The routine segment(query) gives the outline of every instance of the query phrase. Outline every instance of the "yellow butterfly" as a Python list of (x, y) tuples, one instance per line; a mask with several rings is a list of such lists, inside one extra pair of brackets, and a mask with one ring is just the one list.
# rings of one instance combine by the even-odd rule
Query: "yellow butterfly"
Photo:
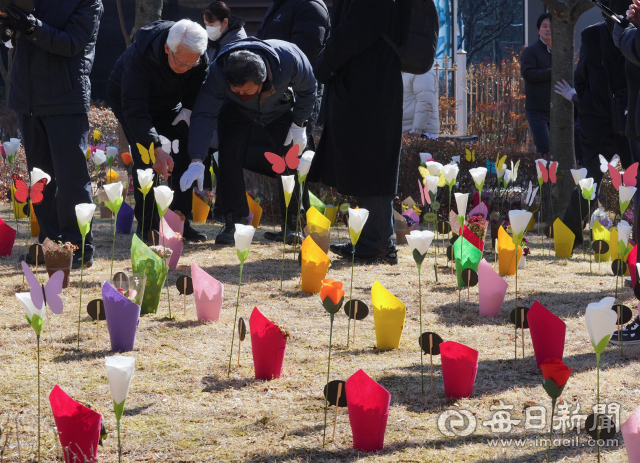
[(476, 161), (475, 150), (470, 150), (467, 148), (465, 148), (465, 159), (469, 162), (474, 162)]
[(500, 172), (502, 169), (505, 163), (507, 157), (505, 154), (501, 159), (499, 152), (498, 154), (495, 166), (497, 172)]
[(514, 167), (513, 162), (514, 161), (511, 161), (512, 173), (512, 181), (514, 184), (517, 178), (518, 170), (518, 169), (520, 162), (520, 160), (518, 160), (515, 165)]
[(140, 153), (143, 163), (148, 164), (155, 164), (156, 160), (155, 158), (154, 143), (151, 143), (149, 150), (148, 150), (140, 144), (136, 143), (138, 149)]
[(419, 166), (418, 168), (423, 180), (423, 184), (426, 184), (426, 177), (430, 175), (428, 169), (422, 166)]

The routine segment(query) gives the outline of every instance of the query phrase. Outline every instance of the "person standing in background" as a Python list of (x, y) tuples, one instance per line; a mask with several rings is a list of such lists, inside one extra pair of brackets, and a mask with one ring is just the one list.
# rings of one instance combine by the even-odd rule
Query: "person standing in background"
[(423, 137), (431, 139), (437, 139), (440, 127), (439, 119), (438, 96), (438, 87), (435, 69), (421, 75), (418, 75), (402, 72), (403, 86), (403, 133), (407, 134), (411, 137), (419, 138)]

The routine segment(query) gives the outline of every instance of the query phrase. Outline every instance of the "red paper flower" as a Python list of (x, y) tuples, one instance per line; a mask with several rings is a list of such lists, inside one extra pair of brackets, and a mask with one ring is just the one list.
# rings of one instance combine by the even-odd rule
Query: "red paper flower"
[(545, 382), (549, 379), (553, 380), (559, 388), (562, 388), (568, 380), (573, 370), (568, 368), (560, 359), (554, 358), (550, 358), (545, 360), (540, 367), (544, 377)]

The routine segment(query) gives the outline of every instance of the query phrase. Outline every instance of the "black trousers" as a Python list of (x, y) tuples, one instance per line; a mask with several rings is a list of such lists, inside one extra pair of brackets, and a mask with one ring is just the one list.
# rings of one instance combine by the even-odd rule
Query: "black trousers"
[[(181, 176), (188, 168), (191, 161), (188, 155), (188, 130), (185, 130), (186, 124), (182, 122), (175, 126), (171, 125), (178, 113), (177, 111), (151, 115), (154, 126), (159, 135), (163, 135), (171, 141), (179, 140), (179, 153), (171, 153), (174, 164), (174, 168), (167, 182), (168, 186), (173, 190), (174, 194), (170, 209), (174, 211), (179, 211), (186, 217), (187, 221), (191, 219), (192, 205), (192, 186), (183, 193), (179, 185)], [(143, 195), (139, 189), (140, 185), (138, 181), (137, 171), (151, 168), (152, 164), (144, 164), (136, 145), (136, 141), (124, 118), (119, 87), (108, 84), (108, 91), (111, 102), (112, 111), (121, 125), (130, 146), (130, 152), (132, 156), (134, 165), (132, 171), (135, 205), (134, 212), (137, 222), (137, 232), (141, 231), (144, 211), (144, 228), (145, 232), (153, 229), (158, 230), (159, 224), (159, 216), (156, 208), (153, 188), (147, 193), (143, 208)], [(155, 179), (154, 186), (158, 186), (158, 178)]]
[[(68, 241), (81, 248), (82, 238), (77, 221), (75, 206), (82, 203), (92, 203), (91, 184), (86, 158), (86, 149), (89, 131), (88, 114), (33, 116), (17, 113), (18, 124), (23, 137), (22, 141), (25, 149), (28, 169), (39, 168), (51, 176), (51, 181), (45, 188), (43, 201), (34, 207), (40, 229), (39, 241), (43, 242), (47, 238), (54, 240)], [(93, 253), (92, 230), (85, 237), (85, 258)]]
[[(230, 213), (234, 222), (249, 215), (249, 210), (246, 198), (246, 191), (243, 168), (254, 170), (255, 166), (260, 164), (264, 165), (264, 152), (269, 151), (281, 155), (286, 154), (287, 150), (284, 143), (292, 122), (292, 112), (287, 112), (269, 124), (262, 126), (254, 122), (243, 114), (239, 110), (234, 104), (226, 104), (221, 110), (218, 121), (219, 147), (219, 158), (216, 205), (216, 216), (227, 217)], [(299, 187), (296, 171), (288, 169), (284, 174), (296, 176), (296, 185), (288, 209), (288, 216), (294, 218), (291, 223), (295, 223), (299, 206)], [(281, 181), (278, 181), (279, 196), (283, 197)], [(284, 201), (282, 201), (281, 211), (284, 222)], [(260, 169), (256, 169), (262, 173), (268, 173)]]

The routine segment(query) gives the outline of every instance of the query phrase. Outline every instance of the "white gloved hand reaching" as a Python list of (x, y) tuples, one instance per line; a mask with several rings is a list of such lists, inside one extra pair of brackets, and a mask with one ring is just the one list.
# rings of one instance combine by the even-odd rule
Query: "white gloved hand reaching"
[(185, 121), (188, 127), (189, 125), (190, 127), (190, 119), (192, 111), (185, 108), (182, 108), (172, 123), (173, 126), (177, 125), (180, 121)]
[(192, 186), (193, 182), (197, 181), (198, 190), (202, 190), (203, 188), (204, 175), (205, 167), (203, 163), (199, 161), (192, 161), (188, 168), (181, 177), (180, 182), (180, 187), (183, 192)]
[(293, 142), (293, 144), (299, 146), (299, 155), (306, 148), (307, 140), (306, 127), (302, 127), (298, 126), (294, 121), (290, 128), (287, 136), (284, 143), (285, 146)]
[(557, 81), (555, 85), (555, 92), (563, 97), (569, 101), (573, 102), (573, 96), (576, 95), (576, 91), (563, 79), (562, 82)]

